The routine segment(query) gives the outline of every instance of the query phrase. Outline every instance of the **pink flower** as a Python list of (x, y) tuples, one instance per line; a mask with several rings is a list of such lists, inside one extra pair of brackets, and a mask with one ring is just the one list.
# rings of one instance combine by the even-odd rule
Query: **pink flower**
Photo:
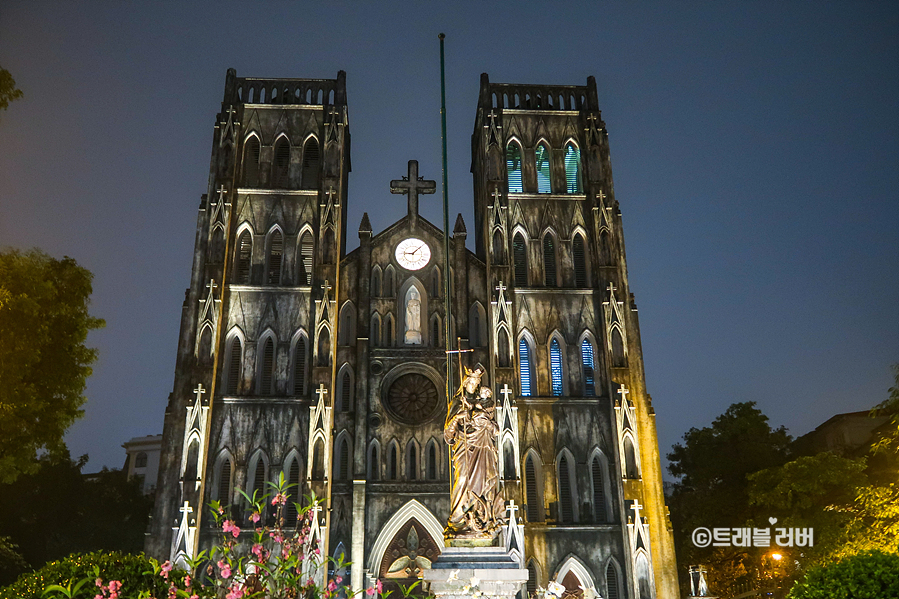
[(220, 570), (220, 575), (226, 579), (231, 577), (231, 570), (230, 565), (225, 562), (224, 560), (220, 560), (217, 564)]
[(240, 529), (233, 521), (229, 520), (225, 520), (222, 526), (223, 532), (227, 533), (230, 532), (234, 538), (238, 537), (240, 533)]
[(102, 582), (103, 582), (101, 578), (97, 578), (95, 581), (95, 586), (102, 588), (103, 586)]
[(250, 520), (254, 523), (258, 523), (261, 517), (259, 513), (260, 512), (255, 512), (251, 515)]
[(160, 567), (161, 571), (161, 576), (167, 580), (171, 571), (173, 567), (172, 563), (167, 559)]
[(279, 493), (272, 499), (271, 504), (273, 506), (275, 506), (279, 504), (285, 504), (286, 502), (286, 498), (283, 494)]
[(314, 551), (314, 552), (316, 555), (320, 555), (320, 550), (317, 546)]
[(251, 552), (256, 556), (258, 560), (262, 561), (263, 548), (261, 544), (255, 543), (251, 549)]
[(98, 594), (94, 596), (94, 599), (105, 599), (103, 595), (102, 594)]
[(379, 578), (376, 582), (376, 589), (379, 594), (382, 593), (383, 589), (381, 580)]
[(374, 595), (376, 591), (375, 590), (373, 587), (369, 587), (365, 592), (368, 596), (370, 596)]
[(344, 579), (340, 576), (338, 576), (335, 578), (335, 582), (338, 584), (340, 584), (343, 580)]
[(230, 589), (230, 592), (226, 595), (226, 599), (241, 599), (244, 594), (244, 590), (236, 586), (235, 586)]
[(328, 584), (327, 588), (329, 592), (333, 592), (337, 590), (337, 585), (333, 579), (328, 583)]
[(191, 579), (190, 575), (185, 575), (184, 579), (184, 583), (185, 587), (189, 588), (191, 585)]

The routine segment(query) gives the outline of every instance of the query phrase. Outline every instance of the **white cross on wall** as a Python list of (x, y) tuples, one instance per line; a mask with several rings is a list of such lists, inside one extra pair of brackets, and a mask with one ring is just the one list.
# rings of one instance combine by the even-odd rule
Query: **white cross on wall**
[(499, 281), (499, 283), (497, 287), (495, 287), (496, 290), (500, 292), (501, 295), (507, 288), (508, 287), (504, 286), (502, 281)]
[(319, 398), (319, 401), (324, 401), (324, 397), (328, 392), (328, 391), (324, 386), (321, 382), (319, 388), (315, 390), (315, 391)]
[(198, 384), (197, 388), (196, 388), (192, 391), (196, 394), (198, 402), (202, 400), (202, 396), (206, 391), (202, 384)]
[(630, 392), (623, 383), (622, 385), (621, 383), (620, 388), (617, 392), (618, 394), (622, 396), (622, 401), (626, 401), (626, 395), (630, 393)]
[(510, 388), (509, 388), (508, 384), (504, 384), (503, 388), (500, 390), (500, 394), (503, 395), (504, 403), (509, 404), (509, 397), (514, 391)]
[(518, 505), (515, 504), (514, 500), (510, 500), (506, 508), (509, 515), (509, 520), (510, 524), (514, 525), (517, 521), (516, 512), (520, 509)]
[(321, 287), (324, 290), (324, 294), (327, 295), (328, 291), (333, 287), (328, 283), (330, 282), (326, 279)]

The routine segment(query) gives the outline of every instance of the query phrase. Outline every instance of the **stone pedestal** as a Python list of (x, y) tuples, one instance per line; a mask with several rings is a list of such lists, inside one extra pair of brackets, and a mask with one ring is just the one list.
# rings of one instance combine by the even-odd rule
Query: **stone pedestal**
[(528, 580), (528, 570), (520, 568), (518, 562), (502, 547), (450, 547), (445, 548), (439, 557), (424, 574), (423, 578), (430, 593), (438, 599), (470, 599), (474, 597), (512, 599)]

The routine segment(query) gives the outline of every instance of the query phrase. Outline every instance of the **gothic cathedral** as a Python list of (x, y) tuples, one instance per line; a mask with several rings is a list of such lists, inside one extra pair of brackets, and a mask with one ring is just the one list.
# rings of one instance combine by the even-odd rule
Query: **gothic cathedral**
[(328, 498), (314, 525), (328, 555), (345, 555), (352, 587), (358, 590), (380, 579), (387, 589), (416, 580), (444, 548), (443, 528), (449, 512), (450, 466), (443, 430), (446, 411), (445, 278), (451, 291), (449, 326), (452, 347), (470, 351), (448, 357), (472, 367), (481, 364), (496, 402), (500, 478), (511, 519), (500, 538), (529, 572), (528, 592), (559, 581), (570, 599), (594, 592), (605, 599), (673, 598), (678, 596), (673, 540), (663, 494), (654, 409), (646, 388), (636, 304), (628, 284), (621, 215), (612, 182), (608, 140), (592, 76), (585, 86), (545, 86), (492, 83), (482, 74), (472, 140), (474, 253), (466, 247), (467, 230), (460, 214), (448, 244), (450, 269), (444, 270), (444, 232), (418, 215), (418, 194), (436, 191), (410, 160), (407, 175), (390, 183), (391, 192), (408, 194), (407, 215), (375, 235), (365, 214), (358, 228), (358, 247), (347, 253), (348, 177), (351, 167), (345, 72), (332, 79), (242, 79), (229, 69), (214, 132), (208, 189), (199, 206), (191, 282), (183, 303), (174, 388), (167, 405), (156, 506), (146, 550), (157, 558), (178, 560), (210, 546), (217, 538), (205, 506), (214, 499), (241, 511), (240, 488), (251, 495), (281, 473), (304, 494)]

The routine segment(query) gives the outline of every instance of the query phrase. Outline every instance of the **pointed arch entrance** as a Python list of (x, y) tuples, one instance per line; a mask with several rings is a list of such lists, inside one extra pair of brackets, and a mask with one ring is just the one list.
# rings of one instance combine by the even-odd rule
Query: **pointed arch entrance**
[(413, 499), (402, 506), (383, 527), (373, 547), (367, 565), (372, 584), (377, 579), (381, 580), (385, 592), (392, 589), (395, 595), (401, 593), (399, 585), (408, 586), (420, 579), (423, 570), (428, 568), (444, 549), (443, 527), (433, 514), (421, 503)]

